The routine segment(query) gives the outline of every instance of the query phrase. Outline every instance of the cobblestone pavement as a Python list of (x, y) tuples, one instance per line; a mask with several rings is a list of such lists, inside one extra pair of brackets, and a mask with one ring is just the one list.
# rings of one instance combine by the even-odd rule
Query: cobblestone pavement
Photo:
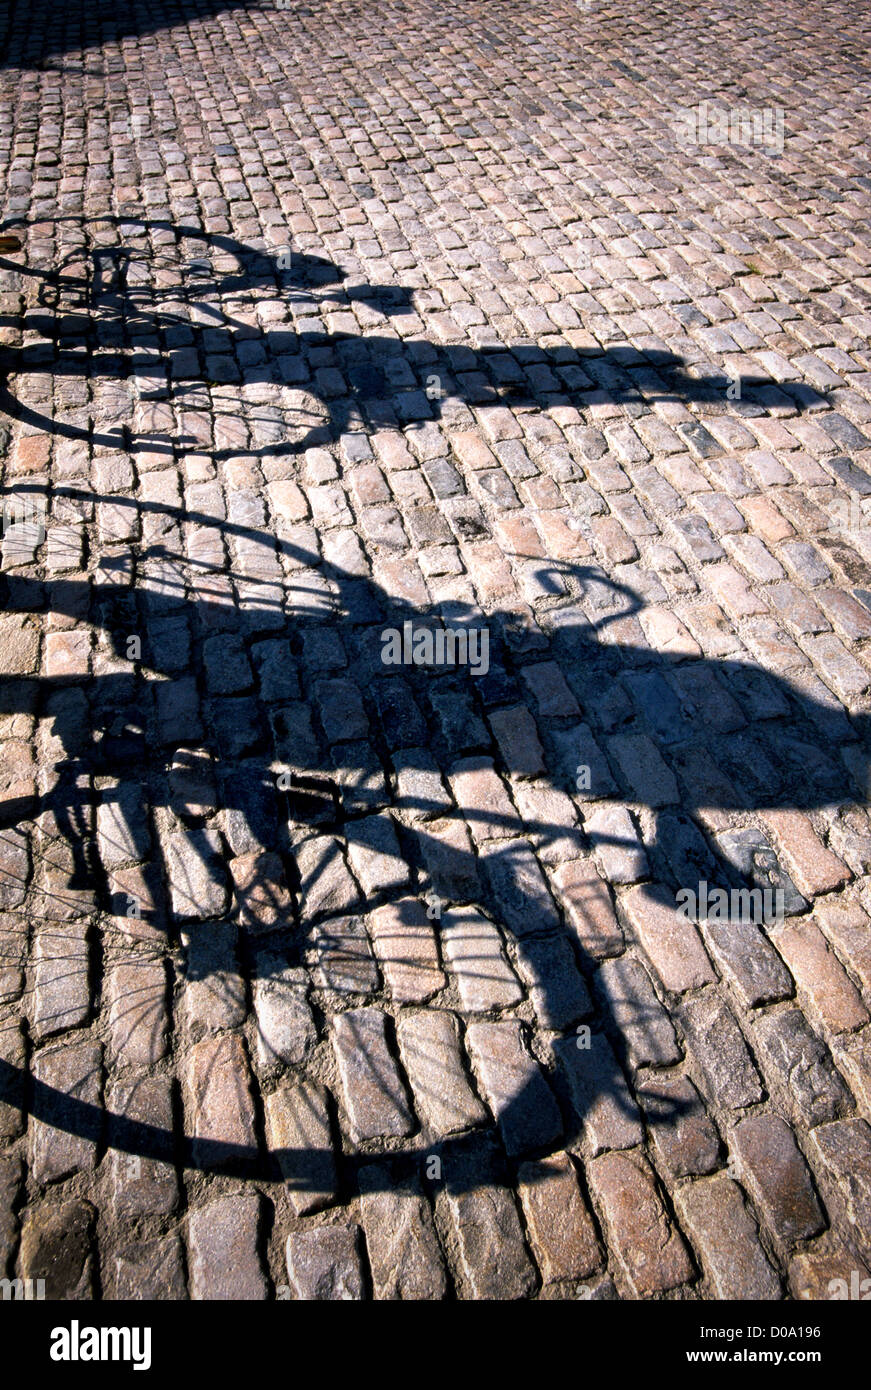
[(868, 812), (871, 657), (871, 181), (867, 12), (788, 0), (718, 6), (543, 3), (110, 4), (13, 6), (3, 78), (0, 208), (25, 247), (0, 259), (4, 492), (0, 885), (0, 1221), (9, 1277), (45, 1279), (47, 1295), (78, 1298), (827, 1298), (869, 1276), (871, 1253), (871, 823)]

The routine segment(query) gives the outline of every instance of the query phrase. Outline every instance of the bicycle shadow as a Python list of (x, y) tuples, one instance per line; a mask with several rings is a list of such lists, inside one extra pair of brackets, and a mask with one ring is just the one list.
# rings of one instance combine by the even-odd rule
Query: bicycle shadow
[[(222, 446), (211, 434), (211, 418), (229, 390), (253, 393), (246, 412), (251, 434), (243, 450), (250, 458), (269, 459), (293, 456), (350, 432), (422, 426), (441, 417), (452, 400), (479, 407), (545, 408), (578, 403), (591, 406), (619, 403), (640, 409), (649, 401), (707, 402), (743, 414), (763, 413), (766, 402), (790, 403), (800, 410), (821, 402), (819, 393), (802, 384), (746, 375), (738, 387), (729, 375), (687, 366), (676, 354), (652, 346), (643, 352), (626, 345), (607, 349), (539, 348), (533, 345), (439, 343), (410, 336), (417, 323), (410, 286), (345, 284), (346, 273), (323, 258), (280, 246), (269, 251), (193, 227), (121, 215), (97, 219), (101, 237), (126, 238), (125, 243), (72, 248), (56, 270), (0, 259), (0, 267), (36, 283), (39, 307), (27, 312), (25, 325), (41, 339), (28, 346), (0, 345), (0, 407), (28, 427), (99, 447), (171, 458), (186, 445), (219, 461), (239, 455), (239, 442)], [(140, 402), (177, 404), (197, 432), (169, 434), (124, 424), (105, 430), (48, 415), (17, 399), (7, 385), (10, 377), (44, 369), (50, 342), (52, 376), (136, 380)], [(358, 306), (368, 316), (397, 321), (395, 334), (360, 334), (358, 326), (325, 332), (313, 315), (325, 312), (344, 319)], [(291, 324), (274, 328), (257, 320), (257, 304), (276, 296), (291, 310)], [(258, 410), (258, 388), (267, 388), (285, 403)], [(698, 424), (677, 426), (685, 439), (697, 436)], [(16, 327), (15, 316), (0, 316), (0, 327)], [(152, 283), (166, 269), (169, 285)]]
[[(42, 910), (62, 921), (85, 889), (111, 929), (189, 942), (189, 982), (218, 969), (196, 938), (218, 929), (193, 896), (175, 894), (154, 815), (170, 809), (185, 828), (187, 852), (201, 861), (189, 877), (202, 888), (202, 874), (221, 886), (226, 906), (216, 917), (239, 923), (243, 976), (275, 963), (351, 977), (346, 1005), (365, 1002), (354, 980), (361, 940), (347, 924), (392, 902), (399, 904), (397, 935), (421, 926), (420, 903), (437, 893), (448, 924), (469, 913), (496, 925), (536, 999), (535, 1012), (564, 1063), (554, 1079), (561, 1119), (555, 1122), (534, 1078), (536, 1102), (562, 1145), (579, 1145), (590, 1110), (607, 1103), (637, 1125), (641, 1117), (626, 1083), (625, 1011), (617, 1023), (607, 994), (588, 987), (606, 956), (590, 954), (576, 925), (585, 910), (529, 862), (530, 843), (551, 869), (571, 854), (592, 866), (592, 917), (612, 900), (594, 865), (607, 848), (648, 855), (651, 902), (701, 880), (732, 887), (776, 883), (787, 891), (789, 913), (808, 908), (768, 845), (757, 836), (744, 875), (692, 818), (715, 802), (718, 810), (825, 806), (842, 797), (867, 763), (867, 716), (848, 718), (750, 663), (712, 660), (601, 641), (611, 623), (633, 621), (645, 608), (642, 598), (589, 565), (545, 565), (565, 596), (552, 632), (518, 631), (515, 612), (453, 604), (449, 615), (395, 597), (290, 541), (235, 523), (123, 498), (120, 506), (156, 510), (248, 541), (328, 579), (333, 599), (327, 612), (292, 605), (310, 592), (289, 582), (281, 624), (270, 609), (245, 612), (186, 595), (203, 573), (195, 567), (171, 602), (134, 586), (61, 578), (46, 585), (51, 611), (85, 620), (110, 638), (118, 658), (139, 635), (143, 658), (124, 673), (19, 679), (4, 688), (3, 711), (49, 712), (61, 756), (56, 784), (44, 794), (3, 806), (3, 825), (49, 815), (74, 857), (68, 896)], [(284, 687), (270, 690), (259, 732), (251, 723), (257, 702), (237, 693), (205, 695), (223, 716), (185, 738), (180, 782), (176, 735), (162, 730), (153, 695), (180, 678), (163, 660), (167, 616), (181, 610), (190, 624), (193, 670), (204, 674), (203, 647), (215, 634), (277, 642), (281, 668), (300, 677), (291, 702)], [(27, 1108), (44, 1122), (144, 1158), (252, 1178), (282, 1178), (295, 1191), (322, 1180), (323, 1152), (253, 1149), (207, 1137), (176, 1136), (61, 1094), (30, 1081)], [(581, 823), (586, 800), (623, 806), (644, 800), (610, 749), (640, 737), (652, 744), (675, 785), (674, 794), (653, 798), (658, 830), (642, 849), (633, 818), (625, 811), (625, 835)], [(385, 887), (308, 915), (321, 878), (345, 857), (356, 833), (393, 811), (391, 839), (376, 848), (411, 868)], [(488, 670), (384, 665), (384, 631), (444, 626), (460, 629), (480, 624), (490, 633)], [(504, 1155), (488, 1125), (392, 1156), (392, 1181), (418, 1182), (423, 1154), (439, 1153), (454, 1180), (473, 1187)], [(540, 770), (515, 765), (492, 731), (556, 665), (564, 673), (566, 710), (536, 707), (545, 755)], [(206, 834), (207, 819), (185, 800), (200, 788), (207, 754), (225, 771), (211, 805), (236, 818), (236, 851), (243, 825), (263, 858), (234, 897), (226, 868), (234, 849)], [(123, 861), (151, 864), (152, 895), (129, 919), (126, 888), (117, 890), (92, 826), (98, 806), (114, 803)], [(519, 804), (447, 807), (445, 784), (457, 766), (476, 758), (495, 767)], [(372, 735), (335, 740), (319, 688), (352, 673)], [(339, 636), (347, 664), (325, 673), (305, 668), (306, 631)], [(522, 1089), (495, 1116), (499, 1134), (536, 1134)], [(145, 820), (129, 814), (129, 777), (114, 792), (90, 790), (131, 766), (147, 789)], [(597, 1031), (595, 1094), (576, 1075), (589, 1062), (573, 1031), (585, 1021)], [(661, 1027), (659, 1008), (634, 1001), (634, 1055), (644, 1055), (643, 1032)], [(19, 610), (32, 613), (43, 596), (38, 581), (13, 576)], [(436, 775), (431, 796), (390, 790), (400, 766), (404, 777)], [(559, 819), (532, 814), (523, 789), (559, 797)], [(674, 1125), (689, 1108), (684, 1100), (663, 1101), (656, 1122)], [(346, 1177), (373, 1160), (367, 1146), (342, 1160)], [(300, 875), (298, 850), (314, 843), (323, 851)], [(578, 766), (594, 768), (593, 785), (578, 796)], [(521, 1150), (525, 1158), (553, 1147), (553, 1134)], [(5, 1096), (20, 1092), (20, 1078), (6, 1070)], [(838, 745), (848, 752), (853, 770), (830, 756)], [(742, 715), (740, 701), (751, 701), (761, 724)], [(445, 825), (462, 828), (464, 840), (442, 838)], [(485, 977), (493, 959), (483, 950), (476, 971)], [(783, 771), (762, 790), (761, 768)], [(445, 695), (460, 703), (444, 721)], [(737, 770), (730, 795), (722, 769)], [(67, 488), (68, 501), (91, 495)]]
[[(763, 833), (730, 839), (708, 812), (828, 806), (867, 786), (868, 719), (748, 662), (656, 651), (639, 623), (646, 599), (595, 566), (517, 555), (553, 604), (537, 623), (528, 613), (456, 599), (439, 604), (406, 598), (280, 533), (208, 512), (68, 486), (50, 493), (64, 521), (95, 504), (137, 514), (137, 527), (102, 558), (96, 579), (5, 574), (8, 610), (24, 614), (47, 610), (103, 637), (97, 668), (7, 681), (1, 711), (28, 713), (49, 723), (54, 763), (47, 789), (6, 800), (2, 825), (28, 820), (65, 852), (38, 901), (48, 922), (102, 915), (108, 930), (151, 943), (210, 931), (202, 923), (229, 922), (240, 928), (237, 967), (250, 978), (276, 958), (291, 970), (311, 967), (312, 936), (333, 926), (342, 973), (350, 919), (398, 903), (400, 926), (420, 925), (420, 902), (435, 892), (449, 914), (472, 911), (495, 927), (534, 1000), (535, 1018), (561, 1058), (558, 1070), (540, 1069), (469, 1132), (435, 1139), (414, 1120), (405, 1149), (389, 1155), (384, 1184), (419, 1183), (423, 1157), (442, 1154), (447, 1182), (468, 1190), (521, 1157), (588, 1145), (591, 1116), (605, 1104), (641, 1139), (643, 1119), (625, 1080), (642, 1059), (656, 1071), (663, 1002), (655, 991), (627, 1001), (597, 987), (603, 961), (622, 951), (624, 932), (607, 885), (606, 852), (628, 855), (652, 907), (704, 879), (725, 886), (778, 886), (792, 913), (808, 908)], [(270, 382), (281, 356), (298, 358), (310, 382), (310, 351), (352, 349), (342, 398), (319, 392), (327, 414), (315, 438), (388, 424), (385, 357), (405, 365), (415, 406), (438, 413), (443, 399), (534, 406), (570, 400), (721, 397), (725, 379), (692, 377), (669, 355), (521, 351), (507, 367), (504, 348), (435, 347), (415, 339), (296, 334), (293, 353), (285, 336), (247, 327), (266, 360), (245, 367), (245, 381)], [(208, 1135), (172, 1132), (69, 1096), (3, 1062), (3, 1098), (41, 1122), (149, 1160), (317, 1190), (325, 1152), (265, 1145), (243, 1145)], [(406, 627), (488, 630), (488, 669), (385, 665), (383, 635)], [(310, 914), (320, 886), (369, 822), (388, 825), (393, 839), (374, 848), (406, 868), (386, 885)], [(445, 788), (458, 763), (484, 758), (501, 780), (504, 802), (454, 808)], [(108, 256), (100, 266), (96, 309), (115, 299), (109, 322), (165, 328), (174, 320), (134, 302)], [(168, 814), (183, 833), (198, 889), (188, 892), (167, 864), (157, 814)], [(5, 396), (18, 420), (100, 445), (119, 438), (49, 419)], [(233, 327), (191, 328), (199, 373), (207, 342), (228, 357)], [(576, 859), (590, 869), (589, 901), (560, 887), (558, 866)], [(261, 457), (310, 447), (315, 436), (303, 427), (298, 439), (243, 452)], [(677, 1097), (661, 1103), (654, 1122), (675, 1125), (693, 1105)], [(227, 878), (227, 863), (250, 852), (256, 861), (241, 887)], [(366, 1144), (342, 1158), (343, 1183), (374, 1156)], [(6, 909), (20, 913), (32, 868), (27, 868), (7, 892)], [(209, 951), (188, 950), (190, 981), (210, 976)], [(310, 258), (299, 270), (297, 288), (334, 272)], [(140, 867), (141, 899), (117, 882), (119, 867)], [(418, 374), (436, 364), (444, 373), (432, 404)], [(94, 832), (101, 805), (110, 807), (116, 838)], [(4, 491), (40, 498), (44, 485), (20, 480)], [(489, 539), (485, 523), (457, 538), (468, 547)], [(165, 349), (131, 357), (139, 378)], [(577, 1029), (588, 1021), (597, 1040), (590, 1060)], [(320, 858), (301, 871), (299, 850), (314, 841)], [(59, 345), (58, 374), (83, 371)], [(346, 988), (339, 1012), (370, 996)], [(235, 293), (253, 287), (245, 271), (232, 271)], [(126, 798), (131, 782), (144, 789), (144, 810)], [(482, 949), (476, 969), (485, 981), (494, 957)], [(13, 349), (4, 361), (19, 371), (31, 364)], [(615, 922), (605, 945), (598, 938), (603, 913)], [(321, 686), (353, 677), (331, 701)], [(258, 912), (273, 921), (263, 934), (251, 925)], [(203, 884), (219, 909), (202, 913)], [(277, 643), (267, 665), (253, 648)], [(643, 811), (654, 814), (655, 831), (643, 834)], [(206, 539), (200, 551), (184, 543), (195, 532)], [(626, 1042), (626, 1002), (632, 1011), (632, 1044)], [(616, 815), (584, 815), (587, 802)], [(370, 1082), (387, 1089), (373, 1059)], [(163, 440), (168, 457), (187, 440)], [(74, 294), (93, 280), (72, 275)], [(220, 809), (220, 840), (208, 833)], [(141, 539), (135, 564), (124, 553)], [(533, 1016), (521, 1016), (527, 1043)]]

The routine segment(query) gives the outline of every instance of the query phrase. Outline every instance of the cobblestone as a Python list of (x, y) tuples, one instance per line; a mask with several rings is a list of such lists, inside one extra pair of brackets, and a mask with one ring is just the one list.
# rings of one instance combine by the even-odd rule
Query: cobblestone
[(657, 1154), (676, 1177), (708, 1173), (717, 1166), (720, 1146), (719, 1137), (692, 1082), (682, 1076), (672, 1077), (668, 1074), (650, 1073), (644, 1075), (639, 1088), (639, 1097)]
[(286, 1267), (292, 1290), (298, 1300), (317, 1300), (359, 1301), (365, 1297), (359, 1247), (358, 1228), (354, 1226), (328, 1225), (294, 1232), (288, 1236), (286, 1244)]
[(868, 1237), (868, 1217), (871, 1206), (871, 1130), (863, 1119), (852, 1119), (822, 1126), (815, 1130), (810, 1138), (811, 1152), (819, 1155), (829, 1182), (835, 1185), (838, 1199), (843, 1205), (855, 1239), (864, 1258), (868, 1259), (871, 1248)]
[(255, 981), (253, 995), (257, 1034), (256, 1059), (261, 1066), (283, 1063), (291, 1065), (301, 1062), (317, 1041), (317, 1030), (307, 998), (307, 979), (304, 972), (287, 967), (281, 960), (266, 956), (260, 963), (260, 977)]
[(200, 1158), (204, 1167), (233, 1166), (239, 1155), (250, 1148), (254, 1140), (254, 1113), (247, 1056), (242, 1039), (237, 1034), (226, 1034), (199, 1042), (189, 1055), (186, 1078), (190, 1100), (190, 1127), (194, 1140), (194, 1151)]
[(438, 949), (432, 923), (423, 904), (416, 899), (407, 898), (378, 909), (368, 920), (375, 949), (393, 999), (399, 1004), (423, 1003), (439, 991), (445, 983), (445, 977), (439, 966)]
[(397, 1025), (398, 1038), (404, 1067), (411, 1083), (417, 1109), (434, 1136), (439, 1138), (477, 1126), (486, 1119), (486, 1110), (472, 1090), (464, 1070), (456, 1021), (453, 1015), (444, 1010), (428, 1010), (400, 1016)]
[(263, 1300), (266, 1296), (266, 1287), (257, 1250), (260, 1202), (255, 1193), (215, 1199), (191, 1213), (189, 1219), (191, 1295), (195, 1300)]
[(473, 1060), (482, 1079), (484, 1093), (496, 1118), (507, 1154), (513, 1158), (530, 1150), (549, 1147), (563, 1133), (559, 1111), (539, 1068), (524, 1046), (520, 1024), (510, 1021), (497, 1023), (475, 1022), (468, 1027), (466, 1038)]
[(184, 1267), (181, 1243), (176, 1235), (161, 1238), (136, 1241), (119, 1248), (114, 1260), (111, 1289), (108, 1296), (122, 1301), (183, 1300), (186, 1294)]
[(614, 1242), (615, 1253), (634, 1297), (643, 1297), (675, 1287), (692, 1277), (692, 1268), (681, 1236), (671, 1223), (656, 1188), (652, 1172), (643, 1158), (633, 1154), (611, 1153), (596, 1159), (588, 1168), (592, 1192), (602, 1206), (607, 1227)]
[(568, 1082), (572, 1101), (583, 1135), (594, 1154), (610, 1149), (629, 1148), (641, 1142), (642, 1132), (639, 1113), (610, 1045), (603, 1036), (595, 1034), (588, 1039), (589, 1045), (584, 1048), (582, 1036), (563, 1039), (556, 1043), (554, 1050)]
[(808, 1169), (797, 1147), (789, 1126), (777, 1114), (759, 1114), (746, 1118), (737, 1125), (731, 1136), (738, 1158), (740, 1169), (777, 1238), (789, 1244), (811, 1237), (822, 1228), (822, 1215), (813, 1190)]
[(108, 1020), (113, 1057), (119, 1064), (148, 1067), (156, 1065), (165, 1054), (168, 1025), (166, 1005), (166, 972), (162, 962), (144, 959), (120, 962), (108, 973), (107, 992), (109, 1007)]
[(621, 906), (665, 988), (676, 993), (683, 993), (712, 981), (715, 977), (695, 927), (665, 900), (665, 895), (653, 888), (640, 887), (632, 889), (621, 898)]
[(281, 1085), (265, 1098), (266, 1134), (270, 1150), (274, 1154), (287, 1184), (289, 1199), (297, 1215), (304, 1215), (331, 1204), (336, 1198), (337, 1174), (332, 1144), (326, 1089), (305, 1077), (299, 1077)]
[(352, 1137), (357, 1141), (388, 1135), (401, 1136), (412, 1132), (414, 1125), (397, 1069), (387, 1045), (385, 1015), (377, 1009), (355, 1009), (340, 1015), (334, 1020), (334, 1040), (341, 1077), (345, 1106), (350, 1118)]
[(546, 1283), (582, 1278), (591, 1274), (601, 1265), (601, 1253), (593, 1223), (579, 1191), (576, 1175), (568, 1154), (562, 1153), (522, 1164), (518, 1170), (518, 1189), (540, 1267)]
[(422, 1195), (413, 1190), (391, 1191), (382, 1170), (364, 1168), (360, 1174), (362, 1215), (372, 1273), (375, 1298), (381, 1300), (430, 1300), (442, 1298), (447, 1288), (439, 1245), (436, 1238), (429, 1207)]
[(34, 971), (31, 1029), (35, 1038), (43, 1039), (85, 1023), (90, 1010), (90, 996), (86, 928), (79, 923), (65, 929), (45, 928), (37, 933), (33, 949)]
[(518, 1299), (530, 1294), (535, 1287), (535, 1273), (524, 1246), (520, 1222), (511, 1194), (504, 1187), (482, 1182), (475, 1190), (448, 1192), (448, 1204), (459, 1249), (463, 1275), (471, 1298)]
[(55, 1124), (40, 1120), (34, 1121), (31, 1133), (30, 1166), (37, 1181), (44, 1184), (56, 1181), (76, 1172), (95, 1168), (97, 1141), (93, 1132), (88, 1136), (78, 1133), (65, 1122), (76, 1102), (97, 1106), (100, 1100), (101, 1049), (91, 1042), (80, 1042), (74, 1045), (52, 1046), (40, 1052), (34, 1062), (34, 1079), (60, 1095), (62, 1099), (55, 1112)]
[(824, 1032), (840, 1033), (858, 1028), (868, 1022), (869, 1015), (857, 990), (812, 920), (798, 920), (777, 934), (776, 944), (795, 978), (800, 995), (810, 1016)]
[(113, 1216), (138, 1218), (172, 1213), (177, 1206), (179, 1189), (169, 1145), (164, 1145), (164, 1155), (144, 1156), (130, 1150), (124, 1132), (128, 1124), (149, 1126), (159, 1135), (172, 1126), (173, 1100), (169, 1079), (164, 1076), (140, 1075), (137, 1079), (114, 1082), (107, 1090), (108, 1107), (111, 1118), (107, 1132), (109, 1176)]
[[(125, 6), (111, 17), (34, 0), (7, 25), (0, 180), (4, 227), (24, 243), (0, 262), (0, 486), (3, 492), (0, 752), (0, 1264), (65, 1299), (485, 1299), (590, 1298), (829, 1298), (828, 1283), (867, 1266), (869, 1243), (871, 590), (870, 189), (860, 140), (868, 16), (794, 5), (626, 14), (606, 5), (384, 4)], [(783, 149), (703, 144), (678, 134), (699, 96), (783, 115)], [(744, 919), (678, 910), (705, 882), (709, 891), (783, 890), (782, 911)], [(385, 660), (388, 634), (432, 642), (431, 659)]]
[(24, 1212), (22, 1222), (20, 1261), (22, 1278), (45, 1281), (45, 1297), (54, 1300), (77, 1301), (92, 1296), (94, 1265), (92, 1250), (92, 1235), (96, 1212), (89, 1203), (75, 1200), (48, 1203)]
[(699, 1181), (681, 1188), (677, 1196), (677, 1207), (699, 1254), (705, 1274), (710, 1281), (716, 1297), (731, 1299), (777, 1299), (780, 1295), (779, 1282), (760, 1245), (756, 1227), (742, 1199), (740, 1188), (727, 1177)]
[(763, 1099), (763, 1088), (748, 1048), (732, 1012), (721, 998), (711, 989), (684, 1004), (680, 1016), (687, 1034), (691, 1052), (698, 1065), (711, 1102), (732, 1109), (745, 1107)]
[(603, 962), (596, 978), (615, 1026), (634, 1066), (654, 1065), (667, 1066), (679, 1061), (681, 1057), (674, 1030), (667, 1014), (657, 999), (649, 978), (641, 965), (627, 954), (616, 960)]
[(798, 1010), (791, 1009), (759, 1019), (756, 1032), (756, 1041), (763, 1064), (768, 1063), (769, 1076), (776, 1076), (796, 1121), (809, 1127), (837, 1117), (849, 1102), (847, 1091), (827, 1049)]

